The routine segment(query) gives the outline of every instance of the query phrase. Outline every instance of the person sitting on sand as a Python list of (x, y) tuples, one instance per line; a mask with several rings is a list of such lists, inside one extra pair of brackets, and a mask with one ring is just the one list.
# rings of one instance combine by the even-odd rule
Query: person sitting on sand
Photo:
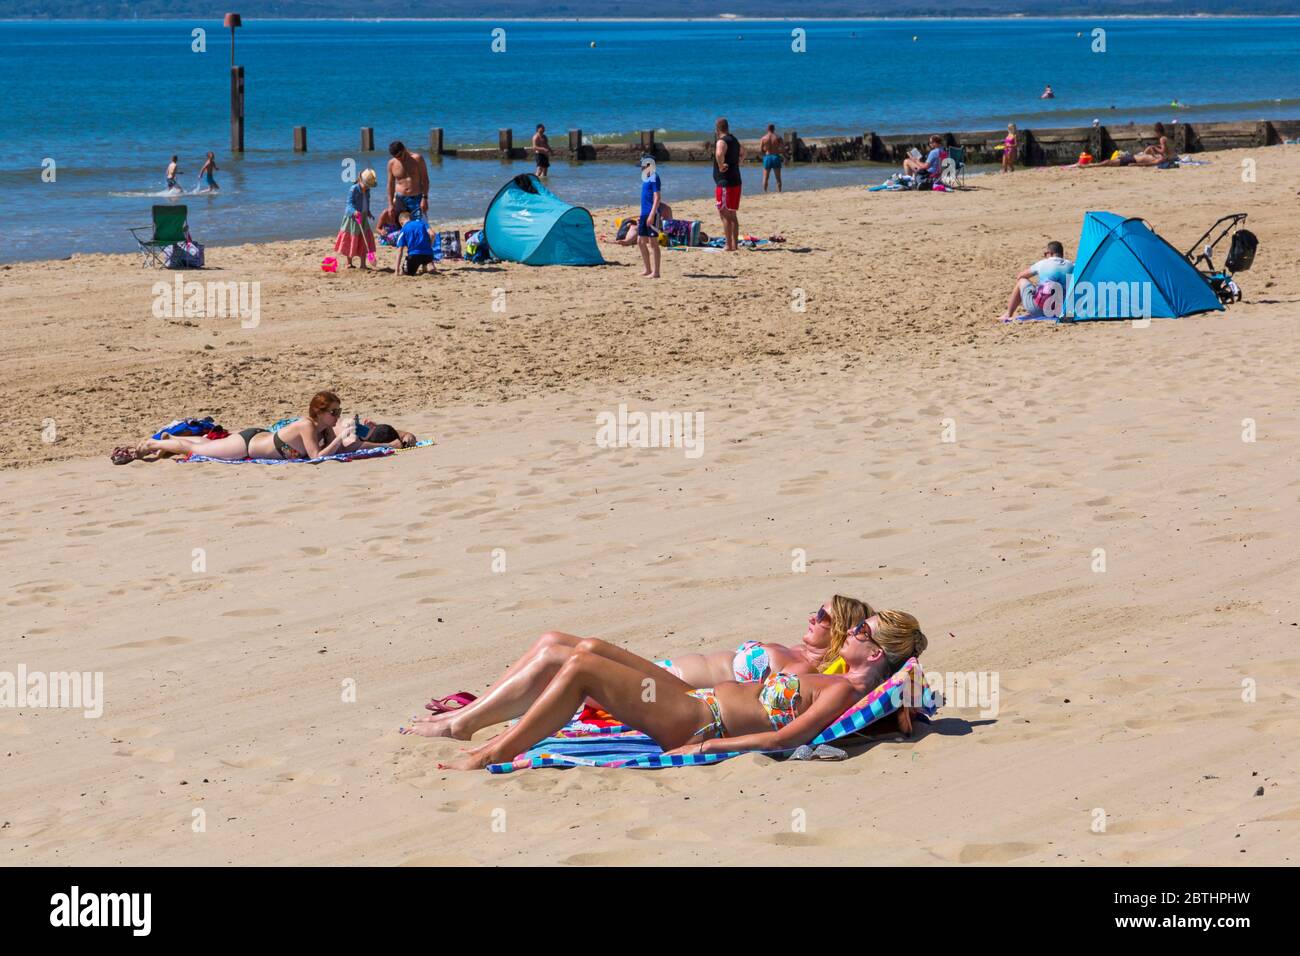
[(425, 220), (413, 217), (408, 211), (401, 211), (397, 217), (402, 229), (394, 240), (398, 251), (394, 274), (395, 278), (403, 275), (412, 276), (422, 272), (436, 273), (433, 263), (432, 231)]
[(118, 449), (112, 456), (115, 464), (124, 464), (133, 460), (152, 461), (177, 455), (186, 456), (193, 454), (224, 460), (241, 460), (247, 458), (295, 459), (324, 457), (338, 453), (357, 441), (352, 422), (348, 422), (340, 433), (336, 433), (341, 413), (341, 404), (337, 394), (322, 390), (311, 398), (306, 416), (273, 432), (262, 427), (251, 427), (221, 439), (210, 440), (200, 437), (165, 437), (161, 439), (148, 438), (138, 444), (135, 449)]
[(932, 178), (937, 180), (941, 177), (943, 152), (941, 136), (934, 134), (929, 139), (929, 151), (923, 159), (915, 159), (910, 156), (904, 158), (904, 174), (911, 176), (927, 173)]
[[(806, 631), (797, 647), (746, 640), (738, 648), (658, 660), (653, 663), (693, 687), (713, 686), (722, 681), (760, 681), (772, 670), (797, 675), (824, 673), (847, 675), (850, 669), (842, 652), (853, 630), (865, 621), (870, 623), (853, 636), (874, 642), (857, 671), (849, 675), (865, 696), (898, 669), (909, 657), (920, 654), (928, 643), (915, 618), (901, 611), (877, 611), (855, 599), (837, 594), (809, 617)], [(547, 632), (479, 698), (464, 706), (415, 720), (407, 732), (469, 740), (478, 730), (519, 716), (537, 699), (565, 663), (577, 652), (593, 653), (619, 662), (636, 655), (604, 641), (557, 632)], [(435, 710), (435, 701), (425, 706)]]
[[(879, 656), (879, 618), (865, 618), (850, 629), (840, 651), (847, 671), (837, 675), (768, 670), (760, 680), (740, 682), (730, 678), (707, 686), (694, 686), (654, 662), (612, 645), (590, 649), (574, 649), (514, 726), (440, 768), (470, 770), (509, 760), (563, 728), (587, 699), (596, 700), (613, 718), (651, 737), (669, 755), (793, 749), (813, 739), (874, 687), (866, 687), (871, 658)], [(923, 647), (924, 636), (915, 630), (915, 646)]]
[[(640, 217), (625, 217), (619, 221), (616, 236), (612, 239), (602, 236), (604, 240), (620, 246), (636, 246), (638, 242), (638, 227), (640, 223)], [(672, 219), (673, 215), (671, 205), (660, 199), (658, 221), (653, 223), (654, 227), (661, 229), (663, 220)]]
[(1064, 247), (1059, 241), (1047, 242), (1042, 258), (1020, 273), (1016, 279), (1016, 286), (1011, 295), (1001, 321), (1009, 321), (1013, 319), (1018, 308), (1023, 307), (1028, 318), (1039, 318), (1045, 315), (1044, 307), (1054, 300), (1058, 306), (1063, 300), (1068, 279), (1073, 270), (1074, 263), (1064, 258)]
[(1157, 138), (1157, 142), (1146, 147), (1142, 150), (1142, 154), (1156, 157), (1158, 162), (1163, 162), (1171, 158), (1171, 150), (1163, 123), (1157, 122), (1154, 126), (1154, 132)]

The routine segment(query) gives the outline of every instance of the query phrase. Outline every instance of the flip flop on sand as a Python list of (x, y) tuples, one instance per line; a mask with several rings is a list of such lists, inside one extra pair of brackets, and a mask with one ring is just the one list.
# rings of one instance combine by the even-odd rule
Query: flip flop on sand
[(113, 465), (123, 465), (128, 464), (137, 459), (137, 453), (135, 449), (124, 446), (116, 447), (110, 456)]
[(459, 710), (476, 700), (476, 696), (466, 692), (460, 692), (440, 699), (435, 698), (424, 705), (426, 709), (438, 714)]

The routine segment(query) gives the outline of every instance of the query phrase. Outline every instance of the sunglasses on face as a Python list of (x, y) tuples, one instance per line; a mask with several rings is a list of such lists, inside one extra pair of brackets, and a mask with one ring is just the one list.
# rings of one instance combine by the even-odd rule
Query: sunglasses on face
[(814, 624), (819, 625), (825, 623), (829, 623), (831, 619), (831, 614), (823, 607), (819, 607), (814, 616)]
[(864, 619), (860, 624), (849, 630), (848, 635), (850, 636), (857, 637), (865, 632), (865, 639), (870, 640), (874, 642), (874, 632), (870, 624), (869, 619)]

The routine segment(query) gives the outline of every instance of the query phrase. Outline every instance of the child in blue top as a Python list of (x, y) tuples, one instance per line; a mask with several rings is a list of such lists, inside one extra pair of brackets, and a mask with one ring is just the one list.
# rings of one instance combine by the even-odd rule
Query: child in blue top
[(432, 236), (428, 225), (423, 219), (413, 219), (409, 212), (403, 210), (397, 218), (401, 228), (394, 243), (399, 251), (394, 273), (395, 277), (403, 275), (413, 276), (423, 271), (434, 272)]
[(660, 260), (661, 254), (658, 238), (658, 230), (655, 225), (659, 220), (661, 189), (661, 181), (656, 171), (654, 158), (646, 154), (640, 161), (642, 177), (641, 206), (637, 232), (639, 246), (645, 268), (641, 276), (651, 278), (660, 278)]

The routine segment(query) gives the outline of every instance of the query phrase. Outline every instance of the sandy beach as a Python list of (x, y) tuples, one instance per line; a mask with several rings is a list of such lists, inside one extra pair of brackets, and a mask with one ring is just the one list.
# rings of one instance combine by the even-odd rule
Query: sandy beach
[[(260, 283), (260, 319), (154, 316), (154, 283), (175, 280), (121, 255), (0, 266), (6, 347), (0, 355), (0, 669), (103, 672), (104, 713), (0, 707), (0, 858), (8, 864), (773, 864), (798, 847), (807, 863), (1284, 865), (1300, 858), (1300, 471), (1299, 146), (1207, 154), (1209, 165), (1172, 170), (1028, 170), (974, 178), (962, 194), (870, 193), (863, 188), (763, 195), (748, 169), (741, 232), (788, 239), (763, 251), (665, 251), (661, 282), (641, 280), (637, 250), (601, 244), (612, 265), (590, 269), (449, 265), (439, 276), (396, 281), (390, 272), (321, 274), (329, 239), (208, 249), (208, 271), (184, 278)], [(746, 639), (797, 642), (809, 611), (836, 592), (916, 613), (930, 639), (926, 671), (997, 675), (997, 712), (949, 705), (910, 739), (885, 733), (841, 763), (794, 763), (746, 755), (716, 766), (667, 770), (531, 770), (503, 776), (437, 770), (462, 744), (396, 733), (431, 695), (481, 691), (544, 630), (598, 635), (650, 656), (717, 648)], [(1222, 313), (1152, 323), (998, 324), (1013, 278), (1056, 238), (1073, 254), (1085, 209), (1145, 217), (1180, 251), (1222, 214), (1243, 211), (1262, 244), (1241, 303)], [(232, 431), (295, 414), (317, 388), (338, 391), (344, 406), (438, 440), (379, 461), (274, 468), (165, 462), (112, 467), (106, 454), (181, 415), (211, 415)], [(704, 451), (597, 447), (597, 415), (620, 407), (703, 413)], [(720, 233), (711, 201), (675, 201), (665, 165), (666, 201)], [(626, 210), (595, 210), (600, 234)], [(1257, 160), (1257, 181), (1242, 182), (1242, 159)]]

